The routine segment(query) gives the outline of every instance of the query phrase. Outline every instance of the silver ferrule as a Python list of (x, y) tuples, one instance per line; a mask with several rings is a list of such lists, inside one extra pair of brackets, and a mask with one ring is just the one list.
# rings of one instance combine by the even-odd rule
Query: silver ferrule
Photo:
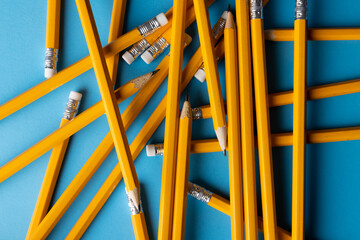
[(221, 38), (219, 37), (223, 34), (225, 26), (226, 20), (221, 17), (219, 19), (213, 27), (212, 30), (212, 34), (215, 39)]
[(52, 69), (57, 69), (58, 55), (58, 49), (52, 48), (46, 48), (45, 53), (45, 68)]
[(65, 109), (63, 115), (63, 119), (70, 120), (72, 120), (75, 116), (77, 114), (78, 110), (79, 103), (80, 101), (69, 98), (67, 103), (65, 107)]
[(151, 55), (154, 59), (162, 53), (169, 45), (165, 38), (162, 37), (156, 41), (148, 50)]
[(155, 156), (163, 156), (164, 152), (164, 144), (154, 144), (155, 150)]
[(199, 106), (198, 108), (193, 108), (192, 111), (192, 119), (195, 120), (203, 119), (202, 110)]
[(146, 39), (142, 39), (133, 45), (132, 48), (128, 51), (134, 58), (135, 59), (143, 53), (146, 49), (150, 47), (150, 45)]
[(128, 205), (130, 210), (130, 214), (132, 215), (136, 215), (141, 213), (143, 212), (142, 205), (141, 201), (140, 200), (140, 205), (138, 206), (136, 206), (129, 196), (127, 192), (126, 194), (127, 194), (128, 201)]
[(263, 17), (263, 1), (261, 0), (250, 0), (250, 18), (253, 19), (262, 19)]
[(295, 20), (303, 19), (307, 19), (307, 0), (296, 0), (295, 7)]
[(210, 200), (212, 195), (212, 192), (209, 191), (204, 188), (201, 187), (197, 185), (190, 182), (188, 184), (188, 194), (197, 199), (207, 204)]
[(137, 27), (137, 28), (141, 35), (145, 37), (146, 36), (153, 32), (153, 31), (157, 29), (161, 26), (159, 22), (157, 20), (155, 16), (154, 18), (144, 23)]

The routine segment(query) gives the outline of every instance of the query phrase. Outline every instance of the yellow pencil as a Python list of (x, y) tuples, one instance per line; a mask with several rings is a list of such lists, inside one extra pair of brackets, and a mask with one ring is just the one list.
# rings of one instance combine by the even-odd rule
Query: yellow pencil
[(229, 181), (231, 205), (230, 204), (231, 218), (231, 239), (243, 239), (244, 234), (243, 217), (243, 197), (242, 188), (241, 153), (240, 130), (240, 108), (238, 75), (236, 35), (236, 29), (232, 14), (231, 12), (228, 12), (224, 33), (225, 51), (226, 90), (227, 100), (228, 128), (229, 164)]
[(194, 6), (198, 29), (201, 49), (204, 63), (205, 71), (207, 78), (207, 84), (209, 96), (210, 104), (212, 111), (214, 127), (220, 145), (223, 150), (224, 155), (226, 155), (226, 149), (225, 151), (226, 141), (226, 134), (227, 136), (225, 113), (223, 101), (218, 70), (216, 58), (214, 52), (213, 39), (211, 31), (208, 10), (204, 0), (194, 0)]
[(137, 239), (148, 239), (147, 229), (141, 205), (140, 185), (138, 181), (137, 176), (133, 162), (123, 124), (117, 104), (115, 96), (111, 86), (111, 81), (105, 59), (102, 49), (94, 18), (89, 1), (87, 0), (77, 0), (76, 2), (78, 9), (90, 55), (103, 102), (110, 129), (120, 166), (124, 175), (124, 179), (131, 215), (136, 240)]
[(292, 191), (292, 238), (296, 240), (304, 240), (304, 225), (305, 187), (306, 137), (306, 72), (307, 50), (307, 2), (306, 0), (295, 0), (294, 38), (294, 76), (293, 111), (293, 168)]
[(192, 123), (191, 108), (190, 103), (188, 97), (185, 100), (182, 111), (180, 116), (179, 131), (178, 149), (176, 171), (175, 191), (174, 206), (173, 230), (172, 235), (172, 240), (178, 240), (185, 239), (185, 225), (186, 213), (187, 197), (188, 183), (190, 150)]
[[(79, 115), (74, 120), (70, 122), (58, 129), (36, 144), (4, 165), (0, 167), (0, 182), (5, 180), (32, 162), (58, 144), (95, 120), (101, 116), (105, 113), (105, 109), (102, 101), (100, 101)], [(118, 104), (135, 93), (144, 86), (144, 85), (158, 70), (152, 72), (136, 78), (132, 80), (125, 84), (116, 91), (115, 94)]]
[[(307, 31), (308, 37), (307, 35), (309, 41), (333, 41), (356, 40), (360, 40), (360, 28), (309, 28)], [(294, 41), (294, 29), (270, 29), (265, 31), (265, 39), (272, 41)]]
[(260, 177), (262, 201), (262, 206), (264, 222), (264, 235), (265, 239), (277, 239), (276, 226), (276, 215), (275, 200), (273, 176), (272, 157), (271, 141), (270, 124), (268, 102), (268, 96), (266, 70), (266, 65), (263, 27), (262, 12), (262, 0), (250, 0), (251, 31), (253, 62), (254, 78), (255, 100), (258, 137), (258, 144)]
[[(79, 172), (63, 193), (44, 219), (34, 234), (36, 239), (46, 238), (51, 231), (87, 183), (114, 147), (114, 146), (110, 131), (105, 137)], [(147, 88), (142, 88), (131, 102), (122, 115), (125, 130), (127, 130), (131, 124), (146, 104), (150, 97), (165, 78), (168, 72), (168, 59), (166, 58), (158, 65), (159, 72), (151, 80)], [(120, 169), (119, 165), (115, 166)]]
[[(318, 130), (308, 131), (306, 135), (307, 143), (308, 144), (328, 143), (333, 142), (345, 141), (360, 140), (360, 127), (349, 127), (347, 128), (341, 128)], [(191, 144), (191, 154), (201, 153), (222, 152), (221, 148), (216, 144), (216, 139), (204, 139), (202, 140), (193, 140)], [(292, 146), (293, 142), (293, 136), (291, 131), (287, 133), (279, 133), (271, 135), (272, 147), (277, 147)], [(160, 153), (164, 150), (159, 147), (158, 152)], [(159, 143), (154, 145), (160, 146), (163, 144)], [(152, 149), (152, 146), (147, 147)]]
[[(35, 86), (0, 106), (0, 120), (1, 120), (12, 114), (22, 108), (33, 102), (64, 84), (75, 78), (93, 67), (90, 57), (89, 55), (59, 72), (52, 77)], [(146, 31), (153, 31), (154, 29), (148, 26), (150, 22), (157, 21), (156, 18), (150, 20), (118, 38), (103, 48), (104, 54), (106, 58), (110, 58), (142, 38)], [(161, 27), (159, 23), (154, 24), (156, 31), (144, 38), (156, 39), (167, 29), (168, 25)]]
[[(66, 139), (60, 144), (53, 149), (51, 154), (44, 178), (37, 201), (32, 217), (27, 234), (26, 239), (29, 240), (31, 235), (38, 226), (47, 213), (49, 208), (50, 202), (52, 198), (55, 187), (63, 160), (67, 147), (70, 138)], [(78, 107), (81, 100), (82, 94), (75, 92), (71, 91), (65, 110), (64, 115), (60, 123), (60, 127), (72, 120), (77, 112)]]
[[(127, 0), (114, 0), (113, 3), (112, 14), (109, 33), (108, 42), (109, 43), (116, 40), (118, 38), (122, 35), (124, 22), (125, 13)], [(117, 72), (119, 59), (119, 55), (115, 54), (114, 56), (108, 58), (107, 60), (107, 64), (109, 71), (110, 77), (112, 81), (113, 85), (115, 85), (116, 81)]]
[(169, 68), (168, 85), (166, 109), (165, 133), (164, 135), (165, 149), (163, 159), (162, 177), (160, 199), (159, 221), (158, 230), (158, 240), (166, 240), (171, 238), (172, 230), (173, 209), (174, 189), (176, 158), (178, 134), (178, 125), (180, 88), (182, 76), (183, 48), (184, 46), (186, 7), (187, 2), (182, 0), (173, 0), (173, 18), (171, 38), (173, 41), (170, 51), (170, 59)]
[[(195, 198), (205, 203), (215, 209), (222, 212), (227, 215), (231, 216), (230, 205), (230, 201), (206, 189), (195, 184), (189, 182), (189, 189), (188, 193)], [(277, 231), (279, 240), (291, 240), (291, 237), (290, 233), (283, 229), (279, 227), (277, 227)], [(262, 218), (258, 216), (258, 221), (259, 231), (263, 231), (262, 224), (263, 226)]]
[(47, 0), (47, 19), (46, 30), (45, 59), (44, 74), (45, 78), (49, 78), (56, 74), (57, 72), (58, 53), (59, 49), (59, 42), (60, 22), (61, 4), (61, 0)]
[[(120, 167), (117, 165), (111, 173), (81, 216), (69, 234), (67, 239), (79, 239), (86, 230), (89, 225), (106, 201), (122, 178)], [(134, 160), (144, 147), (164, 118), (166, 113), (166, 101), (167, 97), (165, 96), (154, 111), (131, 144), (130, 149)], [(198, 49), (185, 67), (183, 71), (181, 86), (181, 91), (186, 87), (201, 64), (202, 59), (200, 49)], [(223, 41), (220, 41), (216, 48), (217, 56), (222, 57), (224, 52)], [(75, 185), (83, 185), (83, 183), (76, 182)], [(104, 153), (104, 159), (108, 153)], [(124, 123), (125, 127), (126, 123)]]
[(250, 240), (258, 240), (257, 202), (255, 170), (254, 132), (253, 107), (252, 71), (251, 66), (251, 57), (249, 15), (249, 0), (236, 0), (236, 16), (238, 31), (238, 49), (239, 65), (240, 99), (240, 117), (241, 131), (242, 153), (243, 185), (244, 210), (245, 234), (245, 239)]
[[(328, 84), (321, 85), (307, 88), (307, 100), (316, 100), (338, 96), (360, 92), (360, 79), (353, 79), (355, 80), (350, 80)], [(293, 91), (291, 90), (282, 92), (269, 94), (269, 107), (275, 107), (287, 105), (293, 103)], [(193, 120), (204, 119), (212, 118), (210, 105), (202, 105), (204, 106), (197, 107), (192, 109), (193, 115)], [(243, 153), (244, 151), (244, 143), (242, 143)], [(241, 100), (242, 95), (240, 95)]]

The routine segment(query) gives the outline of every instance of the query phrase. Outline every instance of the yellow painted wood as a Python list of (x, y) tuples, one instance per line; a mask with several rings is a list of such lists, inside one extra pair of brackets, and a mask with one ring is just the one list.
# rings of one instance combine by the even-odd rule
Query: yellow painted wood
[[(205, 68), (206, 80), (209, 96), (210, 104), (212, 111), (213, 121), (215, 132), (218, 132), (219, 128), (226, 128), (226, 123), (225, 112), (222, 94), (221, 89), (219, 76), (217, 63), (214, 51), (214, 44), (209, 20), (208, 9), (206, 5), (204, 0), (194, 0), (194, 6), (199, 35), (201, 49)], [(223, 144), (220, 142), (226, 143), (226, 134), (224, 134), (225, 139), (219, 138), (220, 144)]]
[[(309, 41), (333, 41), (354, 40), (360, 40), (360, 28), (309, 28), (307, 31)], [(294, 29), (270, 29), (265, 31), (265, 39), (272, 41), (294, 41)]]
[[(46, 171), (40, 191), (30, 223), (26, 238), (28, 240), (33, 232), (38, 226), (47, 213), (49, 208), (49, 207), (54, 191), (59, 174), (65, 153), (69, 142), (69, 138), (67, 138), (57, 146), (53, 148)], [(62, 118), (60, 125), (60, 128), (70, 121), (69, 120)]]
[[(94, 68), (94, 70), (97, 80), (104, 106), (114, 144), (119, 162), (120, 167), (123, 173), (126, 190), (127, 192), (132, 191), (138, 191), (138, 196), (140, 196), (140, 185), (138, 181), (137, 176), (133, 162), (123, 124), (117, 104), (115, 95), (113, 91), (110, 77), (101, 45), (90, 3), (88, 0), (76, 0), (77, 5), (80, 18), (83, 28), (90, 55)], [(140, 221), (140, 218), (133, 217), (139, 221), (134, 221), (133, 222), (134, 232), (135, 232), (137, 239), (149, 239), (145, 220)], [(136, 200), (140, 203), (140, 199)], [(142, 219), (144, 216), (142, 213)]]
[[(112, 192), (121, 180), (122, 179), (122, 175), (120, 167), (116, 165), (110, 174), (83, 213), (69, 234), (66, 239), (79, 239), (85, 231), (105, 203)], [(148, 141), (165, 117), (167, 96), (165, 96), (154, 111), (135, 138), (130, 146), (130, 148), (134, 161)], [(198, 49), (185, 67), (183, 71), (181, 86), (181, 92), (186, 87), (201, 64), (202, 58), (200, 49)], [(224, 52), (223, 41), (222, 41), (217, 45), (216, 50), (217, 56), (221, 58)], [(106, 138), (111, 137), (109, 132)], [(108, 153), (104, 153), (104, 159)], [(126, 126), (125, 120), (124, 116), (124, 126)], [(124, 113), (125, 115), (126, 109)]]
[(269, 113), (267, 81), (266, 72), (266, 61), (264, 41), (263, 19), (251, 19), (251, 26), (252, 49), (253, 57), (254, 83), (255, 97), (256, 115), (257, 123), (259, 160), (260, 178), (261, 187), (262, 205), (264, 224), (264, 235), (265, 239), (277, 239), (276, 224), (276, 214), (273, 172), (270, 125)]
[(307, 20), (303, 19), (299, 19), (294, 21), (294, 74), (293, 115), (293, 173), (292, 196), (292, 237), (296, 240), (303, 240), (304, 238), (305, 188), (305, 184), (306, 140), (306, 78), (307, 46)]
[(191, 106), (189, 102), (185, 101), (182, 112), (180, 117), (179, 130), (178, 150), (177, 157), (176, 174), (175, 189), (174, 208), (173, 225), (172, 240), (178, 240), (185, 239), (185, 231), (186, 209), (187, 201), (188, 181), (189, 171), (190, 149), (192, 126)]
[(59, 49), (59, 39), (60, 25), (61, 5), (61, 0), (48, 0), (47, 3), (47, 14), (46, 35), (46, 48), (52, 48)]
[(172, 30), (171, 34), (172, 44), (170, 51), (169, 73), (168, 82), (165, 129), (164, 139), (165, 149), (163, 157), (162, 177), (160, 199), (158, 233), (158, 240), (167, 240), (171, 238), (172, 230), (173, 211), (175, 171), (178, 134), (179, 101), (180, 95), (180, 85), (182, 77), (182, 68), (185, 28), (186, 6), (187, 2), (182, 0), (173, 0), (173, 7)]
[(236, 0), (236, 16), (238, 31), (239, 82), (240, 82), (240, 115), (241, 131), (242, 153), (243, 185), (244, 207), (245, 239), (250, 240), (258, 240), (257, 202), (255, 170), (254, 130), (253, 107), (252, 71), (251, 66), (251, 49), (250, 45), (249, 4), (249, 0)]
[(231, 205), (230, 203), (231, 221), (231, 239), (244, 239), (244, 226), (243, 215), (244, 211), (242, 185), (241, 149), (240, 134), (240, 110), (239, 87), (237, 52), (237, 45), (236, 30), (232, 15), (231, 13), (228, 13), (227, 19), (224, 31), (225, 55), (225, 64), (226, 86), (228, 125), (228, 143), (229, 165), (229, 177), (230, 197)]
[[(68, 123), (56, 130), (52, 133), (24, 152), (2, 166), (0, 168), (0, 183), (13, 175), (45, 153), (58, 144), (59, 144), (66, 139), (101, 116), (105, 113), (105, 109), (102, 101), (100, 101), (79, 115), (74, 119)], [(118, 104), (132, 95), (138, 91), (133, 82), (128, 82), (118, 89), (115, 93), (117, 100)]]
[[(110, 43), (120, 37), (123, 31), (124, 20), (126, 7), (127, 0), (114, 0), (113, 2), (112, 15), (110, 25), (109, 35), (108, 39), (108, 43)], [(112, 84), (115, 85), (116, 81), (117, 72), (119, 59), (119, 54), (116, 54), (111, 57), (107, 58), (107, 64), (109, 71), (110, 77), (112, 81)]]

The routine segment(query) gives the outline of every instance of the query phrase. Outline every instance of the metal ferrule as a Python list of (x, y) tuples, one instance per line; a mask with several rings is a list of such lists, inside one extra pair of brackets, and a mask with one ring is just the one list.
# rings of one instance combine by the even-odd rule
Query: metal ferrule
[(164, 152), (164, 144), (156, 144), (154, 145), (155, 149), (155, 156), (163, 156)]
[(212, 192), (209, 191), (204, 188), (201, 187), (195, 184), (189, 182), (188, 185), (188, 194), (197, 199), (207, 204), (210, 200), (212, 195)]
[(263, 17), (263, 7), (262, 0), (250, 0), (250, 18), (253, 19), (262, 19)]
[(295, 7), (295, 20), (303, 19), (307, 19), (307, 0), (296, 0)]
[(128, 51), (134, 58), (135, 59), (143, 53), (146, 49), (150, 47), (150, 45), (147, 41), (146, 39), (142, 39), (133, 45), (131, 49)]
[(225, 26), (226, 20), (221, 17), (213, 27), (212, 30), (212, 34), (215, 39), (221, 38), (219, 37), (223, 34)]
[(192, 111), (192, 119), (195, 120), (203, 119), (202, 112), (202, 111), (200, 107), (196, 108), (193, 108)]
[(153, 31), (157, 29), (161, 26), (159, 22), (157, 21), (156, 17), (148, 21), (137, 27), (138, 30), (142, 36), (146, 36), (153, 32)]
[(72, 120), (74, 118), (78, 111), (79, 101), (69, 98), (64, 111), (63, 115), (63, 119), (70, 120)]
[(45, 68), (54, 69), (58, 68), (57, 67), (58, 57), (58, 49), (52, 48), (46, 48), (45, 53)]
[(165, 38), (162, 37), (154, 43), (148, 50), (150, 54), (151, 54), (154, 59), (162, 53), (169, 45)]
[(132, 215), (136, 215), (142, 213), (143, 211), (142, 204), (140, 200), (140, 205), (138, 206), (137, 207), (131, 199), (130, 200), (128, 193), (127, 195), (128, 201), (128, 205), (130, 210), (130, 214)]

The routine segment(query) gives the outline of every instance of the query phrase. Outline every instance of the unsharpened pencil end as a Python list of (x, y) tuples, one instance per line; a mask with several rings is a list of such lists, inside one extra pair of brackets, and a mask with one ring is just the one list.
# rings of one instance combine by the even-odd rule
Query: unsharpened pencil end
[(230, 28), (234, 28), (234, 24), (235, 26), (232, 13), (229, 11), (227, 17), (225, 27), (225, 29)]

